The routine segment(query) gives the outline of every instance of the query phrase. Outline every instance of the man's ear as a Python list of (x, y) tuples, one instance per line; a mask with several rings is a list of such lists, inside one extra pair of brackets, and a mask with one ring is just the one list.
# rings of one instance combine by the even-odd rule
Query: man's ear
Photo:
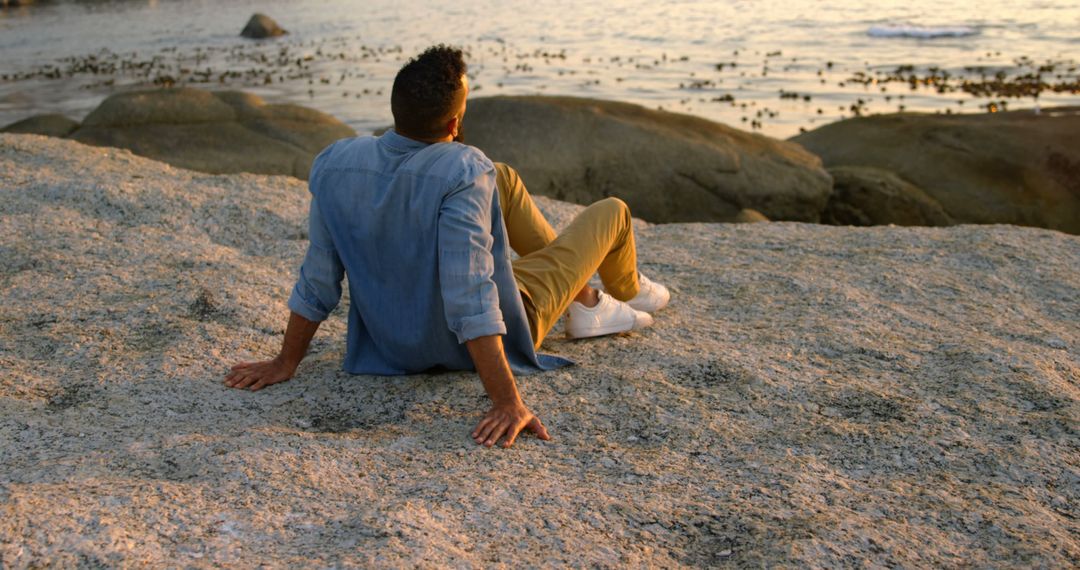
[(454, 116), (449, 119), (446, 124), (446, 134), (452, 137), (457, 137), (460, 128), (459, 119), (457, 116)]

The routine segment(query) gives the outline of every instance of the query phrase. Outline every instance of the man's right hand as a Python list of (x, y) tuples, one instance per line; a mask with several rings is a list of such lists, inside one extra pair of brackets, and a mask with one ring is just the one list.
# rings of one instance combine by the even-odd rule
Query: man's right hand
[(486, 391), (493, 403), (492, 407), (472, 432), (472, 436), (477, 443), (490, 447), (504, 437), (503, 447), (510, 447), (523, 429), (533, 432), (542, 440), (549, 440), (550, 436), (540, 420), (523, 404), (505, 354), (500, 335), (491, 335), (470, 340), (465, 343)]
[(523, 429), (535, 433), (541, 440), (551, 440), (550, 436), (538, 417), (520, 403), (512, 403), (503, 405), (495, 405), (490, 409), (472, 432), (472, 436), (477, 443), (489, 447), (493, 446), (500, 438), (505, 436), (502, 446), (507, 449), (513, 444), (517, 436)]

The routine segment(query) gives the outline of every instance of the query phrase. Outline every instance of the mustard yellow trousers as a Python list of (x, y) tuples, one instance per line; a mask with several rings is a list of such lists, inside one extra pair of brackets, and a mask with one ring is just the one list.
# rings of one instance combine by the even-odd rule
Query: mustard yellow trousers
[(521, 293), (535, 346), (539, 348), (544, 338), (594, 273), (598, 272), (607, 293), (622, 301), (632, 299), (639, 291), (636, 251), (630, 211), (626, 204), (617, 198), (606, 198), (587, 207), (558, 236), (535, 205), (518, 173), (506, 164), (495, 163), (500, 203), (510, 245), (519, 256), (513, 263), (513, 272)]

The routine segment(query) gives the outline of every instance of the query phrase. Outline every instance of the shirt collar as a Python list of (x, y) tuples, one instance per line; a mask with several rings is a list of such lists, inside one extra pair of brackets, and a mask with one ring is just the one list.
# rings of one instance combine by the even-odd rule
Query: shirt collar
[(429, 146), (429, 143), (409, 138), (399, 134), (392, 128), (385, 132), (379, 138), (380, 143), (384, 144), (395, 150), (403, 152), (411, 152)]

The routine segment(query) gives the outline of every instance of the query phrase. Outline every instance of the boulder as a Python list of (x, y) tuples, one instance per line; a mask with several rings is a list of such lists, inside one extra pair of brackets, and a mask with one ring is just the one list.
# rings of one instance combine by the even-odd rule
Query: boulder
[(251, 17), (242, 31), (241, 36), (246, 38), (259, 39), (284, 35), (289, 33), (280, 27), (275, 20), (264, 14), (260, 13), (256, 13)]
[(470, 101), (463, 128), (468, 143), (479, 147), (494, 160), (506, 162), (518, 169), (531, 192), (584, 205), (611, 195), (627, 201), (635, 215), (653, 222), (733, 221), (742, 209), (753, 208), (771, 219), (816, 222), (827, 201), (833, 183), (818, 159), (797, 145), (746, 132), (696, 117), (653, 110), (627, 103), (578, 98), (529, 96), (480, 98)]
[(1045, 109), (1039, 115), (1027, 110), (1006, 113), (953, 115), (897, 114), (851, 119), (828, 125), (790, 139), (821, 157), (827, 167), (862, 166), (893, 172), (938, 202), (944, 212), (956, 223), (1002, 223), (1049, 228), (1075, 234), (1080, 233), (1080, 107)]
[(821, 220), (826, 224), (864, 226), (893, 224), (903, 226), (946, 226), (954, 223), (938, 202), (917, 187), (907, 182), (891, 172), (869, 167), (837, 167), (828, 170), (834, 180), (834, 188)]
[(0, 129), (0, 132), (19, 134), (34, 134), (57, 137), (66, 137), (79, 127), (79, 123), (61, 114), (41, 114), (8, 125)]
[(306, 179), (314, 156), (333, 141), (357, 134), (353, 129), (324, 113), (293, 105), (271, 105), (254, 95), (238, 92), (213, 93), (196, 89), (182, 88), (117, 94), (110, 97), (86, 117), (82, 126), (71, 135), (73, 139), (88, 144), (121, 148), (180, 167), (216, 174), (242, 172), (269, 174), (284, 174)]

